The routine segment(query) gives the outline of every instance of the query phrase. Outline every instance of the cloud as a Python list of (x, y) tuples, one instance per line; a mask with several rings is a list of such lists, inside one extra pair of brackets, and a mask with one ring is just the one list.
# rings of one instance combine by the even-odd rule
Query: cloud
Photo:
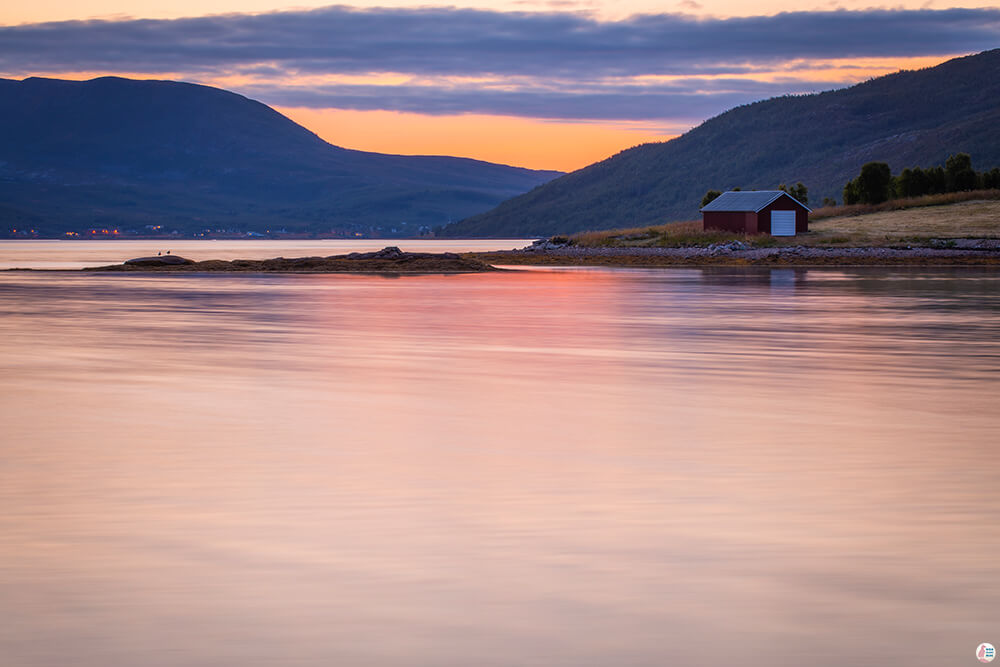
[[(344, 108), (394, 108), (431, 113), (471, 111), (580, 118), (669, 116), (681, 104), (696, 118), (701, 112), (772, 95), (833, 87), (795, 80), (795, 63), (836, 58), (880, 58), (971, 53), (1000, 44), (1000, 9), (979, 9), (794, 12), (772, 16), (707, 19), (678, 14), (642, 15), (619, 21), (602, 21), (580, 12), (502, 12), (460, 8), (366, 9), (335, 6), (320, 9), (249, 15), (226, 15), (170, 20), (90, 20), (0, 27), (0, 70), (15, 75), (78, 71), (179, 72), (196, 81), (238, 72), (267, 83), (238, 88), (273, 104), (329, 105)], [(510, 91), (467, 85), (322, 86), (307, 89), (295, 83), (305, 77), (327, 75), (366, 75), (374, 73), (403, 73), (415, 79), (443, 81), (450, 77), (511, 79)], [(728, 76), (767, 71), (786, 74), (785, 80), (766, 84), (747, 78), (711, 84), (703, 77)], [(635, 85), (639, 77), (668, 75), (689, 78), (682, 87)]]
[(242, 87), (241, 92), (254, 98), (272, 100), (280, 106), (366, 110), (394, 110), (439, 115), (465, 113), (478, 113), (564, 119), (651, 120), (670, 118), (694, 122), (736, 106), (777, 95), (787, 94), (789, 89), (814, 91), (829, 88), (827, 83), (796, 81), (793, 86), (783, 81), (770, 83), (743, 79), (715, 79), (687, 78), (673, 83), (648, 85), (625, 84), (520, 86), (512, 89), (487, 89), (467, 86), (401, 85), (331, 85), (305, 86), (274, 84), (255, 84)]
[(774, 62), (794, 58), (832, 58), (964, 53), (990, 48), (1000, 42), (1000, 9), (888, 10), (783, 13), (775, 16), (706, 19), (670, 14), (636, 16), (627, 20), (603, 22), (577, 12), (527, 13), (448, 8), (396, 9), (359, 9), (339, 6), (314, 10), (253, 15), (225, 15), (172, 20), (78, 21), (0, 27), (0, 69), (8, 71), (43, 68), (90, 68), (125, 67), (151, 71), (184, 68), (196, 70), (265, 61), (305, 71), (368, 72), (411, 72), (423, 74), (610, 75), (671, 74), (734, 61)]

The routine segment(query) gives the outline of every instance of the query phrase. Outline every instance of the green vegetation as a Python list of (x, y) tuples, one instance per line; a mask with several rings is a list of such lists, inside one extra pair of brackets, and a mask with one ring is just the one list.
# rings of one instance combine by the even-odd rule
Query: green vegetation
[(778, 189), (787, 193), (801, 203), (808, 206), (808, 189), (802, 182), (798, 182), (795, 186), (786, 186), (783, 182)]
[(1000, 189), (1000, 168), (995, 167), (988, 172), (978, 173), (973, 169), (970, 154), (958, 153), (948, 157), (944, 167), (938, 166), (925, 169), (918, 167), (904, 169), (898, 176), (893, 177), (888, 164), (884, 162), (871, 162), (864, 165), (859, 176), (845, 184), (843, 195), (845, 205), (862, 204), (879, 204), (888, 200), (917, 198), (929, 195), (996, 189)]
[(704, 207), (716, 199), (721, 196), (722, 192), (715, 190), (708, 190), (704, 196), (701, 201), (701, 207)]
[(863, 164), (876, 158), (891, 164), (943, 164), (949, 154), (967, 151), (984, 164), (1000, 164), (1000, 76), (1000, 49), (957, 59), (929, 69), (901, 72), (844, 89), (811, 95), (782, 97), (738, 107), (709, 120), (674, 140), (638, 146), (555, 180), (483, 213), (441, 229), (442, 236), (543, 236), (617, 227), (646, 227), (671, 221), (694, 219), (707, 188), (772, 188), (779, 183), (807, 183), (811, 200), (841, 199), (844, 183), (857, 176)]
[(871, 204), (879, 204), (889, 199), (891, 194), (892, 176), (888, 164), (881, 162), (869, 162), (862, 167), (860, 175), (855, 179), (848, 182), (843, 191), (844, 204), (849, 205), (858, 203)]

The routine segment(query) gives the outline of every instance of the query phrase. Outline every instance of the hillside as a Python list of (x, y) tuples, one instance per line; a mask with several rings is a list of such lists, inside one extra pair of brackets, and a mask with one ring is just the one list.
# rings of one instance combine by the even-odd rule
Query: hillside
[(804, 182), (809, 188), (810, 202), (820, 202), (825, 196), (841, 200), (842, 187), (869, 160), (886, 161), (897, 172), (904, 167), (942, 164), (950, 153), (969, 152), (978, 169), (1000, 164), (1000, 49), (953, 60), (925, 70), (899, 72), (844, 89), (809, 95), (781, 97), (735, 108), (668, 142), (641, 145), (550, 182), (485, 212), (439, 230), (442, 236), (494, 237), (563, 234), (582, 230), (630, 227), (696, 218), (702, 196), (709, 189), (771, 189), (782, 183)]
[(21, 81), (0, 79), (0, 233), (28, 225), (44, 235), (90, 227), (161, 225), (187, 233), (216, 228), (260, 231), (275, 227), (291, 231), (415, 235), (420, 227), (444, 224), (484, 210), (559, 175), (460, 158), (395, 156), (349, 150), (333, 146), (265, 105), (236, 94), (211, 87), (166, 81), (140, 81), (109, 77), (82, 82), (32, 78)]

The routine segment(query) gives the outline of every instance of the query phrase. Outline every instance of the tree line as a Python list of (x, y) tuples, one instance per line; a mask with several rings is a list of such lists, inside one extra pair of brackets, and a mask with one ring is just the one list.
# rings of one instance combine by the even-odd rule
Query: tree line
[(893, 176), (888, 164), (883, 162), (869, 162), (863, 166), (859, 175), (845, 185), (843, 192), (843, 204), (878, 204), (891, 199), (910, 198), (933, 194), (968, 191), (979, 189), (1000, 189), (1000, 168), (996, 167), (987, 172), (977, 172), (973, 169), (970, 155), (962, 152), (949, 157), (943, 167), (937, 166), (924, 169), (919, 167), (903, 169), (899, 175)]

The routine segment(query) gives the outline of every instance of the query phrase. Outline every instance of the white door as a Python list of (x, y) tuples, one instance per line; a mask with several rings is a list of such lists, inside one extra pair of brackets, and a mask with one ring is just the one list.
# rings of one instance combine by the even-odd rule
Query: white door
[(771, 236), (795, 236), (796, 211), (775, 210), (771, 212)]

